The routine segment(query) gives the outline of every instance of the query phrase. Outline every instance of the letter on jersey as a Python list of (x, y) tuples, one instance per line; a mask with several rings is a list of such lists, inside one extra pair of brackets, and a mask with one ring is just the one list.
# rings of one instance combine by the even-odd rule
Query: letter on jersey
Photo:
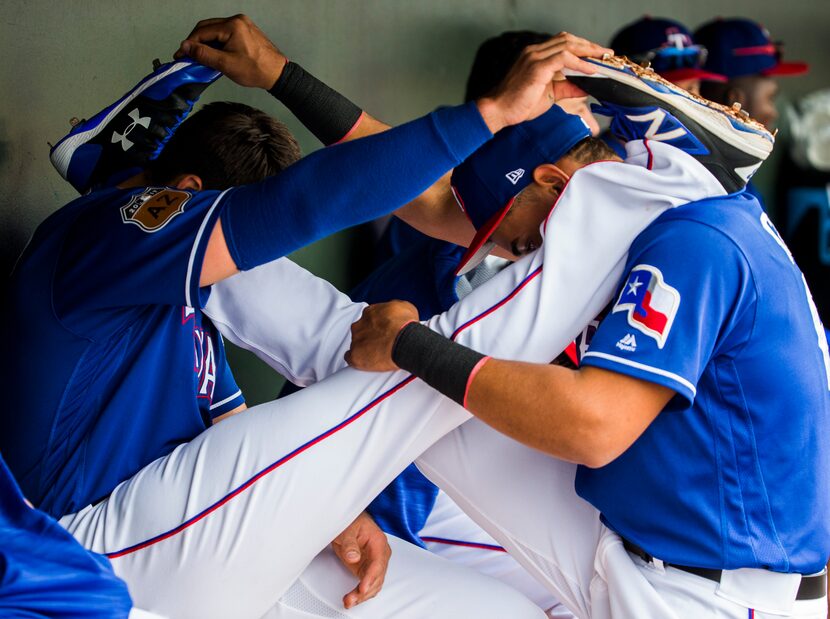
[(678, 291), (664, 282), (662, 272), (653, 266), (641, 264), (632, 269), (611, 312), (628, 311), (628, 324), (657, 341), (659, 349), (663, 348), (670, 331), (680, 303), (680, 295)]

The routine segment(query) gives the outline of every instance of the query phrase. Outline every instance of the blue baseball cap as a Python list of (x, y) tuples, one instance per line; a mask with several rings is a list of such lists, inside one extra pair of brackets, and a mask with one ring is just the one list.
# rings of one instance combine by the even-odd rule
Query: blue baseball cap
[(610, 45), (618, 55), (624, 55), (639, 64), (650, 63), (653, 70), (666, 79), (673, 82), (694, 79), (710, 81), (727, 82), (727, 77), (702, 69), (707, 55), (707, 49), (694, 40), (690, 31), (681, 23), (670, 19), (646, 16), (623, 27), (613, 38)]
[(581, 117), (567, 113), (554, 104), (549, 111), (534, 119), (499, 131), (493, 138), (454, 169), (451, 179), (452, 191), (459, 205), (478, 232), (458, 265), (456, 273), (462, 275), (475, 267), (491, 252), (495, 245), (490, 239), (512, 206), (517, 195), (533, 181), (533, 171), (542, 163), (555, 163), (583, 139), (593, 134)]
[(694, 34), (695, 40), (708, 48), (708, 55), (704, 68), (731, 78), (754, 75), (771, 76), (792, 76), (806, 73), (809, 68), (808, 63), (796, 61), (786, 62), (781, 61), (781, 42), (772, 42), (768, 31), (761, 25), (751, 20), (740, 18), (719, 18), (702, 25)]

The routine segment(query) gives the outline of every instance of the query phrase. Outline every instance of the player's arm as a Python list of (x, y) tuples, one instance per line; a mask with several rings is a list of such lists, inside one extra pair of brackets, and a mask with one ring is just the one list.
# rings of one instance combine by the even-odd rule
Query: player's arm
[(215, 425), (222, 421), (242, 412), (247, 409), (247, 405), (244, 403), (231, 410), (216, 417), (212, 421), (212, 425)]
[[(254, 184), (233, 188), (221, 201), (220, 225), (214, 226), (207, 246), (199, 281), (202, 286), (210, 285), (241, 270), (248, 270), (288, 254), (312, 242), (345, 228), (377, 218), (410, 201), (489, 139), (506, 121), (502, 114), (509, 105), (506, 99), (492, 106), (485, 102), (443, 109), (385, 132), (329, 149), (318, 150), (277, 175)], [(366, 170), (371, 170), (371, 178), (367, 178)]]
[(352, 328), (352, 345), (346, 360), (357, 369), (380, 371), (403, 369), (416, 375), (445, 395), (460, 403), (482, 420), (501, 432), (525, 444), (560, 458), (593, 467), (603, 466), (618, 457), (640, 436), (673, 396), (675, 391), (660, 385), (603, 369), (588, 367), (575, 371), (559, 366), (492, 359), (448, 339), (415, 322), (418, 318), (411, 304), (397, 301), (368, 307), (363, 316)]
[[(389, 126), (379, 121), (287, 59), (248, 17), (242, 14), (228, 18), (215, 18), (201, 21), (177, 50), (176, 57), (187, 55), (222, 72), (241, 85), (264, 88), (276, 96), (326, 145), (350, 141), (389, 130)], [(579, 56), (598, 56), (612, 51), (572, 35), (563, 32), (547, 42), (527, 48), (499, 89), (491, 98), (482, 100), (479, 105), (486, 122), (494, 132), (505, 119), (491, 123), (503, 114), (494, 103), (511, 92), (530, 74), (552, 63), (592, 72), (591, 66), (579, 60)], [(414, 227), (431, 236), (463, 245), (467, 245), (474, 235), (473, 228), (453, 200), (449, 188), (449, 174), (445, 174), (431, 187), (397, 210), (395, 214)], [(583, 94), (575, 87), (564, 81), (553, 82), (549, 79), (536, 83), (541, 89), (527, 117), (537, 115), (549, 107), (550, 101)], [(514, 109), (508, 110), (508, 116), (527, 113), (520, 111), (524, 104), (514, 99)]]

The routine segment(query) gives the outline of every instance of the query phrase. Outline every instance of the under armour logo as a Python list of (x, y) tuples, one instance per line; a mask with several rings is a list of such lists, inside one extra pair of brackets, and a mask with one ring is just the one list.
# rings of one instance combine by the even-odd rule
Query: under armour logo
[(120, 134), (116, 131), (113, 132), (111, 142), (114, 143), (120, 142), (124, 151), (126, 151), (135, 144), (127, 138), (127, 137), (136, 126), (139, 125), (145, 128), (148, 128), (150, 123), (150, 117), (141, 117), (138, 109), (137, 108), (128, 113), (128, 117), (132, 119), (132, 122), (127, 126), (122, 134)]
[(507, 179), (511, 182), (512, 185), (516, 185), (519, 180), (524, 176), (525, 170), (520, 168), (513, 171), (509, 172), (505, 175)]

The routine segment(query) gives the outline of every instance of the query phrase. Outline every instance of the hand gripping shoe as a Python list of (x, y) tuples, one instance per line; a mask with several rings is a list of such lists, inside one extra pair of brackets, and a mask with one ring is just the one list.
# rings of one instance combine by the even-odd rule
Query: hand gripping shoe
[(158, 66), (125, 95), (88, 120), (78, 122), (67, 136), (61, 139), (50, 151), (50, 160), (59, 173), (82, 194), (115, 184), (140, 171), (150, 161), (156, 158), (175, 130), (186, 117), (205, 88), (220, 77), (221, 73), (187, 59)]
[(596, 74), (588, 75), (570, 70), (565, 71), (566, 78), (602, 103), (595, 111), (612, 117), (611, 132), (624, 141), (647, 139), (664, 142), (680, 148), (700, 161), (717, 179), (729, 194), (740, 191), (772, 151), (775, 138), (764, 126), (750, 118), (738, 105), (726, 107), (690, 93), (665, 80), (651, 70), (637, 65), (626, 58), (607, 55), (601, 59), (585, 59), (597, 68)]

